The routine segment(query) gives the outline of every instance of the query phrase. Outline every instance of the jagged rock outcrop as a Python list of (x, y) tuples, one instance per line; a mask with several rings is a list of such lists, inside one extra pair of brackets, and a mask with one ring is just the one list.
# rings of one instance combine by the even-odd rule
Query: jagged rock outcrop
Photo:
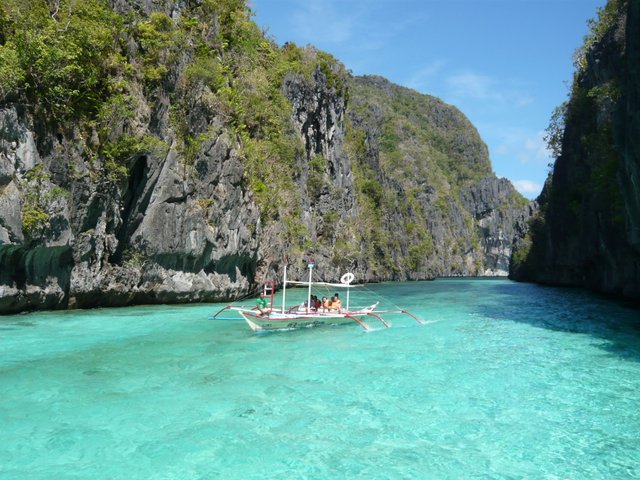
[(466, 210), (472, 214), (476, 221), (476, 227), (479, 231), (481, 250), (484, 256), (484, 271), (480, 274), (488, 276), (504, 276), (508, 275), (514, 240), (520, 238), (520, 232), (526, 228), (528, 219), (533, 215), (537, 208), (535, 202), (526, 202), (519, 201), (512, 184), (507, 179), (498, 179), (494, 177), (486, 177), (470, 187), (463, 195), (463, 201)]
[[(0, 218), (4, 240), (0, 243), (1, 283), (4, 287), (0, 296), (0, 311), (10, 312), (37, 307), (47, 308), (125, 305), (135, 303), (160, 303), (213, 301), (230, 298), (249, 291), (255, 271), (260, 220), (257, 208), (242, 183), (242, 164), (227, 135), (221, 134), (205, 144), (195, 164), (196, 175), (185, 177), (183, 167), (173, 147), (164, 156), (142, 155), (132, 161), (131, 173), (124, 190), (91, 179), (90, 168), (76, 178), (62, 177), (61, 182), (68, 190), (46, 207), (49, 217), (44, 231), (31, 234), (29, 242), (25, 242), (22, 225), (29, 184), (22, 171), (22, 165), (37, 164), (45, 165), (57, 159), (28, 148), (31, 136), (26, 134), (22, 137), (28, 147), (15, 147), (13, 157), (1, 155), (9, 173), (2, 188)], [(37, 187), (43, 196), (50, 195), (56, 189), (48, 173)], [(28, 125), (19, 125), (18, 131), (30, 132)], [(7, 115), (15, 119), (15, 110)]]
[[(287, 244), (282, 237), (282, 225), (266, 231), (261, 245), (260, 256), (269, 267), (264, 270), (276, 274), (285, 256), (290, 257), (292, 277), (304, 278), (306, 274), (306, 263), (300, 261), (312, 258), (322, 266), (319, 278), (331, 280), (341, 276), (339, 268), (331, 262), (337, 231), (357, 215), (354, 179), (350, 158), (344, 149), (344, 124), (346, 105), (346, 86), (330, 85), (326, 72), (316, 68), (309, 78), (293, 72), (284, 77), (282, 89), (291, 106), (291, 123), (305, 150), (297, 159), (297, 171), (296, 184), (299, 196), (299, 203), (302, 213), (297, 221), (303, 233), (293, 244)], [(342, 67), (335, 63), (333, 75), (343, 75)], [(319, 53), (311, 48), (307, 54), (313, 57)]]
[(577, 70), (570, 99), (563, 107), (556, 141), (560, 151), (553, 170), (539, 199), (540, 213), (533, 219), (531, 232), (524, 240), (512, 265), (512, 278), (551, 284), (584, 286), (595, 290), (640, 300), (640, 75), (640, 4), (634, 1), (612, 0), (600, 12), (599, 18), (578, 54)]
[[(306, 259), (314, 258), (320, 279), (334, 280), (350, 269), (362, 281), (433, 278), (438, 275), (504, 275), (515, 221), (529, 208), (508, 182), (494, 177), (485, 147), (472, 125), (459, 111), (432, 97), (398, 87), (379, 77), (351, 78), (345, 68), (324, 52), (288, 44), (279, 49), (265, 40), (240, 3), (224, 7), (240, 9), (231, 13), (208, 9), (209, 3), (113, 0), (111, 13), (96, 3), (79, 4), (76, 17), (69, 18), (81, 46), (84, 21), (120, 15), (115, 43), (105, 34), (104, 54), (74, 67), (95, 77), (89, 102), (77, 98), (75, 88), (31, 89), (0, 90), (0, 314), (36, 309), (129, 305), (141, 303), (212, 302), (246, 296), (266, 277), (279, 278), (285, 255), (290, 259), (290, 276), (305, 277)], [(52, 23), (62, 20), (56, 15), (42, 17), (43, 31)], [(69, 106), (53, 102), (60, 90), (69, 98)], [(65, 43), (52, 42), (55, 48), (65, 49)], [(96, 48), (93, 37), (87, 47)]]

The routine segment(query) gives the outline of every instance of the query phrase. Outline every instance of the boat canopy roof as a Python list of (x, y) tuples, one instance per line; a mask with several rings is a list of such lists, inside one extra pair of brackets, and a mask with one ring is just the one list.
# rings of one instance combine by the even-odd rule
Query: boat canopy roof
[(288, 284), (309, 286), (310, 283), (312, 287), (313, 286), (328, 286), (340, 288), (350, 288), (361, 287), (365, 285), (359, 284), (354, 285), (352, 284), (337, 283), (321, 282), (313, 282), (295, 281), (291, 281), (287, 280), (286, 283)]

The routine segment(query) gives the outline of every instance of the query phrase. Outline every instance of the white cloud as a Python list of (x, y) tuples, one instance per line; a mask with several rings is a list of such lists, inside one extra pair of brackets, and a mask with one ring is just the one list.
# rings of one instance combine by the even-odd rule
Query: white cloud
[(295, 33), (297, 38), (305, 39), (305, 43), (317, 45), (338, 44), (349, 41), (353, 36), (356, 27), (356, 18), (347, 16), (338, 10), (329, 2), (315, 0), (305, 2), (301, 5), (300, 9), (291, 14), (291, 19)]
[(468, 72), (449, 76), (446, 81), (452, 96), (460, 98), (468, 98), (481, 101), (492, 100), (504, 101), (503, 96), (494, 91), (495, 81), (490, 77), (485, 75)]
[(548, 163), (551, 159), (551, 155), (547, 147), (546, 141), (544, 140), (545, 132), (540, 131), (531, 136), (525, 138), (521, 148), (519, 151), (517, 156), (521, 163), (527, 163), (531, 162), (540, 163)]
[(536, 195), (540, 193), (542, 189), (542, 185), (539, 184), (533, 181), (527, 180), (516, 180), (511, 182), (517, 190), (523, 195), (528, 197), (532, 194)]
[(523, 94), (513, 99), (515, 100), (514, 101), (515, 106), (520, 108), (525, 107), (533, 103), (534, 102), (534, 98), (526, 94)]
[(406, 83), (406, 87), (424, 92), (428, 92), (430, 82), (433, 77), (442, 70), (442, 68), (447, 62), (443, 60), (436, 60), (416, 71), (409, 79)]
[(493, 154), (498, 155), (504, 156), (510, 153), (510, 149), (509, 145), (503, 143), (498, 145), (493, 152)]
[[(460, 105), (465, 103), (474, 102), (483, 109), (519, 109), (527, 107), (535, 102), (535, 98), (526, 91), (521, 81), (498, 78), (488, 75), (471, 71), (464, 71), (456, 73), (448, 73), (442, 80), (444, 89), (441, 95), (449, 102), (456, 105)], [(420, 77), (422, 71), (418, 71), (415, 76)], [(442, 64), (434, 64), (440, 69)], [(426, 72), (431, 73), (427, 66)]]
[(497, 125), (485, 126), (485, 133), (495, 139), (496, 148), (491, 151), (492, 155), (515, 158), (521, 164), (532, 164), (547, 165), (551, 160), (551, 155), (544, 140), (545, 132), (541, 131), (534, 132), (526, 129), (513, 127), (506, 127)]

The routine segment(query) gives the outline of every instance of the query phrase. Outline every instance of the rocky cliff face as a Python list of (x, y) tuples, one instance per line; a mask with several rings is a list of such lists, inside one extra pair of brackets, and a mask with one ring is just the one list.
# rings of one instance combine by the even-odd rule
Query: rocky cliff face
[[(530, 206), (506, 179), (497, 179), (491, 168), (487, 148), (470, 122), (455, 108), (435, 98), (395, 85), (380, 77), (365, 77), (352, 80), (350, 113), (352, 137), (361, 139), (362, 147), (356, 155), (360, 177), (360, 206), (374, 205), (373, 212), (360, 212), (364, 216), (370, 215), (379, 220), (377, 229), (387, 232), (404, 232), (401, 237), (364, 238), (363, 251), (373, 244), (377, 253), (391, 260), (381, 267), (394, 279), (428, 278), (438, 276), (507, 275), (516, 219), (530, 213)], [(372, 188), (376, 184), (382, 185), (384, 193)]]
[(486, 176), (463, 193), (463, 203), (466, 209), (476, 221), (474, 225), (479, 237), (483, 259), (483, 271), (479, 274), (487, 276), (507, 276), (514, 247), (514, 241), (520, 238), (520, 231), (527, 229), (527, 222), (537, 210), (537, 204), (533, 202), (525, 202), (520, 199), (509, 180)]
[[(296, 160), (295, 188), (297, 195), (296, 216), (288, 221), (295, 223), (293, 227), (285, 222), (275, 222), (266, 228), (261, 240), (260, 255), (261, 263), (265, 266), (262, 270), (262, 278), (280, 274), (284, 258), (288, 261), (290, 278), (305, 278), (308, 271), (306, 261), (312, 259), (321, 267), (318, 272), (319, 278), (332, 281), (341, 276), (339, 266), (334, 264), (332, 251), (339, 230), (357, 216), (354, 177), (350, 158), (344, 149), (344, 125), (346, 105), (346, 86), (330, 85), (327, 73), (318, 68), (309, 77), (294, 73), (287, 74), (283, 81), (282, 89), (290, 105), (290, 120), (294, 131), (304, 148)], [(345, 75), (340, 64), (328, 65), (334, 75)], [(305, 53), (313, 59), (321, 53), (312, 48)]]
[[(3, 268), (1, 278), (4, 290), (0, 296), (0, 310), (17, 311), (38, 305), (47, 308), (74, 306), (120, 305), (152, 302), (214, 301), (248, 291), (254, 275), (258, 244), (259, 214), (249, 194), (242, 186), (242, 166), (232, 142), (225, 134), (205, 143), (195, 166), (199, 174), (186, 178), (174, 147), (164, 155), (141, 155), (132, 160), (132, 172), (122, 189), (91, 178), (95, 172), (76, 156), (73, 147), (60, 148), (60, 156), (83, 170), (72, 177), (66, 173), (54, 180), (53, 173), (46, 173), (37, 184), (21, 171), (21, 165), (42, 165), (44, 172), (51, 172), (59, 158), (51, 153), (42, 155), (16, 138), (13, 158), (7, 155), (3, 157), (6, 173), (1, 191), (4, 207), (0, 213), (3, 242), (0, 248)], [(31, 189), (46, 201), (44, 209), (48, 217), (42, 229), (25, 238), (23, 219)], [(14, 125), (17, 131), (31, 132), (26, 118)], [(15, 110), (4, 110), (4, 119), (18, 119)], [(71, 145), (75, 139), (64, 139), (63, 144)], [(32, 137), (26, 132), (22, 139), (27, 142)]]
[[(263, 278), (280, 276), (284, 256), (290, 257), (291, 276), (304, 277), (306, 259), (315, 258), (320, 279), (334, 280), (348, 269), (360, 280), (425, 279), (440, 275), (503, 275), (506, 271), (515, 226), (529, 208), (508, 182), (494, 178), (484, 144), (463, 114), (436, 99), (401, 88), (379, 78), (350, 78), (343, 67), (324, 52), (287, 45), (280, 49), (268, 43), (249, 20), (243, 5), (235, 12), (206, 11), (207, 3), (124, 1), (110, 3), (121, 24), (116, 43), (104, 46), (109, 62), (77, 67), (98, 69), (94, 106), (49, 107), (46, 85), (34, 92), (16, 85), (0, 95), (0, 313), (39, 309), (127, 305), (137, 303), (216, 302), (248, 295)], [(68, 22), (82, 33), (83, 22), (107, 13), (90, 3)], [(59, 19), (45, 14), (41, 31)], [(16, 63), (26, 76), (33, 74), (26, 64)], [(4, 43), (13, 30), (8, 27), (0, 37)]]
[(636, 300), (640, 299), (640, 169), (639, 74), (640, 56), (640, 7), (638, 2), (616, 1), (607, 2), (578, 56), (577, 69), (570, 99), (561, 111), (561, 123), (556, 140), (559, 147), (559, 155), (539, 201), (541, 208), (511, 270), (513, 278), (553, 284), (586, 286), (595, 290), (625, 296)]

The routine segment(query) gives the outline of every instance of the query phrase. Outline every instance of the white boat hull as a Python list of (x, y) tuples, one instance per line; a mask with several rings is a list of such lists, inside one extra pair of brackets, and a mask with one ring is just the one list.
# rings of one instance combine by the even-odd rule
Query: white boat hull
[(326, 325), (337, 325), (358, 323), (363, 326), (361, 318), (372, 314), (377, 304), (360, 310), (340, 312), (315, 312), (303, 313), (299, 312), (289, 313), (272, 312), (266, 315), (261, 315), (254, 311), (239, 311), (240, 314), (254, 331), (259, 332), (285, 330), (316, 327)]

